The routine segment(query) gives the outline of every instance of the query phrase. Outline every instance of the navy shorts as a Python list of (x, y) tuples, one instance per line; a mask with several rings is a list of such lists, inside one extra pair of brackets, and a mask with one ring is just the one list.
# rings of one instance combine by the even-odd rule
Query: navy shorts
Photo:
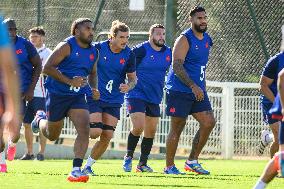
[(27, 123), (30, 124), (33, 120), (35, 115), (38, 110), (42, 110), (44, 111), (46, 110), (45, 105), (45, 98), (41, 97), (34, 97), (31, 101), (27, 102), (27, 105), (23, 120), (23, 123)]
[(275, 123), (279, 121), (277, 120), (272, 118), (272, 114), (270, 113), (269, 112), (269, 111), (271, 108), (273, 104), (274, 103), (261, 103), (261, 107), (263, 116), (263, 120), (265, 123), (270, 125)]
[(204, 92), (204, 100), (200, 101), (197, 101), (193, 93), (186, 93), (177, 91), (167, 90), (166, 97), (166, 103), (167, 105), (166, 110), (166, 114), (169, 116), (177, 117), (181, 117), (185, 118), (194, 113), (196, 113), (206, 111), (211, 111), (212, 109), (208, 96), (206, 92)]
[(120, 118), (120, 112), (121, 104), (113, 103), (109, 103), (99, 100), (95, 100), (91, 97), (87, 97), (87, 98), (89, 109), (90, 114), (95, 113), (106, 113), (111, 115), (119, 120)]
[(130, 99), (126, 99), (127, 113), (129, 114), (137, 112), (141, 112), (146, 114), (146, 116), (153, 117), (160, 117), (160, 108), (159, 104), (156, 104), (150, 103), (144, 100), (135, 98), (128, 98)]
[(46, 109), (48, 120), (53, 122), (62, 120), (65, 116), (66, 117), (69, 110), (74, 109), (84, 109), (88, 110), (88, 107), (85, 95), (84, 94), (74, 95), (62, 95), (47, 93), (46, 102)]

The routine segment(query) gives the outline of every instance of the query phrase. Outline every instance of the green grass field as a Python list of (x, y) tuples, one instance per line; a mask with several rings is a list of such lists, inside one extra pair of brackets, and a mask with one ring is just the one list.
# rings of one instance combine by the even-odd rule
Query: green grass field
[[(219, 189), (223, 188), (230, 189), (234, 188), (239, 189), (245, 189), (252, 188), (262, 171), (267, 161), (259, 160), (202, 160), (203, 166), (211, 171), (211, 175), (207, 176), (197, 175), (193, 173), (189, 173), (186, 175), (166, 175), (162, 173), (165, 161), (161, 160), (150, 160), (149, 163), (157, 173), (123, 173), (121, 166), (122, 160), (99, 160), (94, 167), (94, 170), (97, 176), (91, 177), (88, 183), (69, 183), (66, 179), (72, 164), (71, 160), (47, 160), (42, 162), (36, 161), (22, 161), (16, 160), (12, 162), (8, 162), (8, 173), (4, 174), (0, 174), (0, 188), (3, 189), (85, 189), (97, 188), (108, 189), (142, 189), (149, 188), (153, 189), (162, 188), (214, 188)], [(268, 189), (284, 188), (284, 179), (276, 178), (269, 184)], [(184, 161), (178, 160), (176, 164), (178, 168), (182, 168)], [(138, 161), (134, 161), (135, 166)]]

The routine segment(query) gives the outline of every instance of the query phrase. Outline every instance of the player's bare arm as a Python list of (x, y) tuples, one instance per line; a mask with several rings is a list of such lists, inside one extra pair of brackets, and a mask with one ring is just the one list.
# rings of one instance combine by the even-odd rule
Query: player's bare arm
[(99, 54), (98, 52), (98, 56), (96, 61), (93, 67), (93, 69), (91, 73), (88, 78), (88, 81), (90, 86), (92, 90), (93, 96), (94, 99), (97, 100), (100, 98), (100, 94), (98, 90), (98, 82), (97, 67), (97, 63), (99, 59)]
[(136, 72), (131, 72), (133, 73), (127, 73), (127, 78), (128, 82), (125, 84), (121, 84), (119, 88), (122, 93), (126, 93), (134, 88), (137, 82)]
[(265, 76), (261, 76), (260, 83), (260, 87), (259, 89), (262, 94), (272, 102), (274, 102), (275, 97), (273, 93), (270, 88), (269, 88), (272, 83), (273, 83), (274, 79), (269, 78)]
[(42, 63), (40, 58), (38, 54), (37, 55), (31, 58), (30, 59), (31, 64), (32, 62), (33, 68), (32, 77), (32, 81), (27, 91), (24, 95), (26, 100), (28, 101), (32, 100), (32, 99), (34, 95), (34, 90), (37, 82), (41, 73), (42, 69)]
[(76, 87), (81, 87), (85, 85), (87, 81), (86, 82), (86, 78), (80, 77), (76, 77), (71, 79), (67, 77), (57, 70), (56, 67), (62, 62), (65, 57), (69, 56), (70, 52), (70, 47), (68, 43), (64, 42), (61, 43), (60, 42), (48, 59), (47, 62), (44, 67), (43, 72), (44, 74), (48, 75), (57, 80), (63, 83)]

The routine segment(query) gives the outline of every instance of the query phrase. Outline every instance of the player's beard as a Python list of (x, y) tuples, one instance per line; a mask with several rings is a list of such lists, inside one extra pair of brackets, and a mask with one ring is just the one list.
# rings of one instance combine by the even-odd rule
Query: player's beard
[(194, 28), (195, 28), (197, 32), (203, 33), (207, 31), (207, 24), (206, 27), (203, 29), (201, 29), (201, 25), (194, 24)]
[[(165, 43), (166, 42), (162, 39), (159, 40), (153, 39), (153, 43), (157, 46), (159, 47), (163, 47)], [(163, 42), (160, 42), (161, 41)]]
[(93, 36), (89, 36), (85, 38), (81, 36), (80, 39), (80, 41), (86, 44), (91, 44), (93, 39)]

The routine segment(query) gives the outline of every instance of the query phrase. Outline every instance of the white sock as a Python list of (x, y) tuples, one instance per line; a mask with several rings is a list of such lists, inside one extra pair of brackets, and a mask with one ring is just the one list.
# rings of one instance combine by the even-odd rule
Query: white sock
[(187, 164), (195, 164), (199, 162), (196, 160), (187, 160)]
[(264, 183), (260, 178), (256, 184), (253, 189), (262, 189), (266, 188), (267, 183)]
[(16, 146), (16, 143), (13, 143), (10, 139), (8, 142), (8, 146), (12, 147)]
[(86, 163), (85, 167), (90, 166), (90, 167), (97, 161), (95, 160), (90, 156), (89, 156)]
[(0, 164), (6, 164), (5, 157), (5, 152), (4, 151), (0, 153)]
[(80, 170), (80, 167), (73, 167), (72, 171)]
[(270, 133), (267, 138), (267, 142), (269, 143), (273, 142), (274, 138), (274, 135), (271, 133)]

